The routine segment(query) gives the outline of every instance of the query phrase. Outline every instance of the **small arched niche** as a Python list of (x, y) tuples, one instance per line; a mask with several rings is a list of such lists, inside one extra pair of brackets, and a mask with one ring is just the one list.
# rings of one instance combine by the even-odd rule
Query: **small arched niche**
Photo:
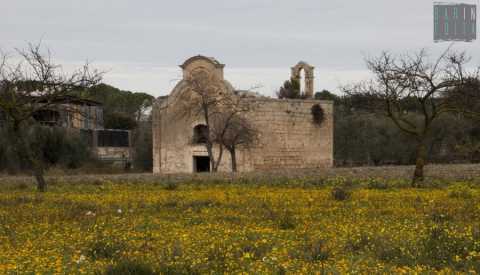
[(208, 137), (208, 129), (206, 125), (204, 124), (197, 124), (193, 129), (193, 134), (192, 143), (195, 144), (203, 144), (207, 143)]

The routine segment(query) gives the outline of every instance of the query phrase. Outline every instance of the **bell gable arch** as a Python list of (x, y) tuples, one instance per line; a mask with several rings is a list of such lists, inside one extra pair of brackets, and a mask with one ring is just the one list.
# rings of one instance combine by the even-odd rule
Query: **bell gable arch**
[(305, 92), (305, 97), (308, 98), (313, 98), (314, 92), (314, 67), (305, 62), (301, 61), (298, 64), (291, 68), (291, 78), (295, 79), (299, 81), (300, 81), (301, 77), (301, 72), (303, 69), (305, 76), (304, 82)]

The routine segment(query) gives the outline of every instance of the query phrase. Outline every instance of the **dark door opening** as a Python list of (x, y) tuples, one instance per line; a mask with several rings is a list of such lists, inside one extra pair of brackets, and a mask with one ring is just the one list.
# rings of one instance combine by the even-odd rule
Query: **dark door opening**
[(210, 158), (207, 156), (194, 156), (194, 172), (198, 173), (209, 172), (210, 172)]

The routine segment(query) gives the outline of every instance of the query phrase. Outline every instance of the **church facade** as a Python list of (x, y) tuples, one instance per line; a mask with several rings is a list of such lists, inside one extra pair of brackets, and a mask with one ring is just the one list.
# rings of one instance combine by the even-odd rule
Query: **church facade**
[[(292, 68), (292, 78), (300, 79), (302, 69), (305, 74), (305, 86), (304, 99), (276, 99), (265, 97), (246, 91), (237, 91), (224, 77), (223, 69), (225, 65), (212, 58), (201, 56), (196, 56), (187, 60), (180, 66), (183, 71), (183, 77), (168, 96), (157, 98), (153, 108), (153, 172), (161, 174), (207, 172), (212, 170), (210, 159), (204, 141), (198, 139), (198, 129), (205, 126), (204, 116), (185, 112), (185, 105), (183, 101), (191, 95), (194, 88), (189, 80), (194, 74), (201, 73), (206, 76), (219, 94), (244, 98), (253, 108), (243, 115), (256, 130), (255, 142), (247, 146), (239, 146), (236, 156), (237, 168), (239, 172), (268, 171), (291, 169), (311, 169), (331, 167), (333, 163), (333, 102), (313, 99), (314, 84), (313, 73), (314, 68), (303, 62)], [(218, 172), (231, 172), (231, 156), (226, 152), (222, 156)], [(315, 120), (313, 109), (322, 109), (322, 120), (320, 124)], [(218, 156), (220, 149), (218, 144), (213, 145), (213, 157)]]

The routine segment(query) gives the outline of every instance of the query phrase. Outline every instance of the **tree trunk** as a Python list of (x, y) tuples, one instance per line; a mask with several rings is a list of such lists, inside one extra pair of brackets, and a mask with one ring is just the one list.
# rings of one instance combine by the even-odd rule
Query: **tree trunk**
[(47, 189), (47, 184), (44, 177), (44, 172), (42, 167), (37, 164), (36, 165), (34, 165), (38, 167), (34, 167), (34, 175), (37, 182), (37, 191), (41, 192), (45, 192)]
[(415, 169), (412, 181), (412, 187), (420, 187), (422, 184), (424, 180), (424, 168), (426, 159), (427, 151), (425, 144), (425, 143), (422, 139), (417, 146), (416, 157), (416, 162)]
[[(214, 172), (217, 172), (222, 159), (223, 153), (223, 146), (220, 145), (219, 150), (219, 154), (217, 160), (215, 160), (216, 165), (214, 169)], [(213, 153), (212, 154), (213, 156)]]
[(206, 146), (208, 155), (210, 159), (210, 163), (212, 172), (216, 172), (217, 170), (217, 168), (213, 153), (213, 148), (212, 144), (208, 141), (207, 140)]
[(231, 158), (231, 164), (232, 172), (237, 172), (237, 167), (236, 152), (235, 148), (234, 148), (230, 150)]
[(16, 140), (11, 143), (15, 145), (15, 150), (20, 159), (21, 160), (25, 160), (31, 167), (33, 171), (34, 177), (37, 183), (37, 191), (41, 192), (45, 192), (47, 188), (47, 183), (44, 177), (44, 171), (43, 166), (40, 160), (36, 159), (35, 155), (31, 152), (29, 146), (27, 146), (27, 143), (21, 130), (20, 123), (13, 123), (13, 137)]

